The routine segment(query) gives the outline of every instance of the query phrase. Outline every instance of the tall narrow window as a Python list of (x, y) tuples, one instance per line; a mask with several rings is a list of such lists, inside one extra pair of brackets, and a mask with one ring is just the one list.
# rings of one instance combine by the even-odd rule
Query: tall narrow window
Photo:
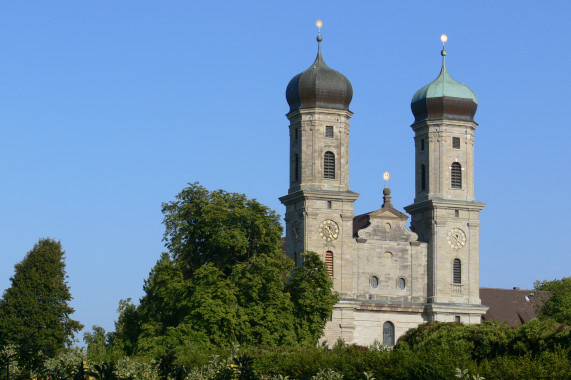
[(461, 189), (462, 187), (462, 168), (460, 164), (461, 163), (455, 162), (451, 164), (451, 187), (455, 189)]
[(461, 260), (459, 259), (454, 259), (453, 264), (453, 283), (456, 284), (461, 284)]
[(425, 166), (423, 163), (421, 166), (421, 190), (425, 190), (426, 188), (426, 171)]
[(327, 208), (330, 209), (332, 208), (332, 201), (327, 201)]
[(324, 155), (324, 178), (329, 179), (335, 179), (335, 156), (333, 152), (327, 151)]
[(298, 181), (299, 179), (299, 159), (298, 154), (295, 154), (294, 159), (294, 175), (295, 181)]
[(325, 137), (332, 138), (334, 137), (333, 128), (333, 126), (326, 126), (326, 132)]
[(333, 268), (333, 252), (329, 251), (327, 251), (325, 257), (325, 262), (330, 276), (333, 277), (334, 273)]
[(295, 141), (299, 140), (298, 139), (298, 130), (299, 129), (295, 128), (294, 133), (295, 137)]
[(421, 139), (420, 144), (420, 150), (423, 151), (424, 151), (425, 147), (425, 140), (423, 139)]
[(393, 346), (395, 342), (395, 329), (393, 323), (389, 321), (388, 321), (383, 324), (383, 345), (388, 346)]
[(453, 149), (460, 149), (460, 138), (458, 137), (453, 137), (452, 140), (452, 145)]

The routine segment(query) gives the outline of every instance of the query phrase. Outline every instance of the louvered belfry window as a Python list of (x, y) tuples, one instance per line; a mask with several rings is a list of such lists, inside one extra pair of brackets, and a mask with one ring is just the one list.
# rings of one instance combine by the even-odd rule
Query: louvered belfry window
[(335, 179), (335, 156), (333, 152), (327, 151), (324, 155), (324, 178), (329, 179)]
[(454, 259), (453, 266), (453, 283), (456, 284), (461, 284), (461, 263), (460, 259)]
[(330, 276), (333, 277), (334, 272), (333, 271), (333, 252), (329, 251), (327, 251), (325, 255), (325, 262)]
[(462, 168), (460, 164), (461, 163), (455, 162), (451, 164), (451, 187), (457, 189), (461, 189), (462, 187)]
[(460, 149), (460, 138), (458, 137), (453, 137), (452, 140), (452, 145), (453, 149)]

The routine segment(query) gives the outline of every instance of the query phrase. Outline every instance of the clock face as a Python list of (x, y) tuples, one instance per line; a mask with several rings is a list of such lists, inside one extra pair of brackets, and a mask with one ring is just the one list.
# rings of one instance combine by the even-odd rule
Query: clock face
[(297, 221), (293, 223), (292, 230), (292, 236), (294, 241), (297, 241), (299, 237), (299, 224)]
[(333, 220), (327, 219), (329, 220), (325, 220), (320, 224), (319, 231), (320, 235), (324, 240), (329, 241), (335, 240), (338, 238), (339, 234), (339, 228), (337, 224)]
[(459, 249), (465, 246), (466, 242), (466, 234), (461, 229), (457, 228), (453, 228), (448, 232), (447, 241), (448, 243), (451, 247), (455, 249)]

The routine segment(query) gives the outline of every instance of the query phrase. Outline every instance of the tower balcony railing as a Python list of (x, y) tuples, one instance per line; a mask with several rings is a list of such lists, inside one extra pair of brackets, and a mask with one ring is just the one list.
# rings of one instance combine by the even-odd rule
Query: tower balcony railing
[(462, 284), (458, 284), (452, 283), (451, 286), (451, 293), (454, 294), (461, 294), (463, 293), (463, 289), (464, 285)]

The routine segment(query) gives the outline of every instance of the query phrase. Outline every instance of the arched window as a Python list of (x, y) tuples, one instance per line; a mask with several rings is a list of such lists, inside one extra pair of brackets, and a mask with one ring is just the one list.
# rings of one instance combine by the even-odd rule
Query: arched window
[(453, 262), (453, 283), (456, 284), (461, 284), (461, 260), (456, 258)]
[(299, 158), (297, 152), (294, 157), (294, 175), (295, 181), (298, 181), (299, 179)]
[(379, 281), (378, 277), (376, 276), (372, 276), (370, 279), (370, 284), (371, 288), (376, 289), (378, 287)]
[(451, 166), (451, 187), (457, 189), (461, 189), (462, 187), (462, 168), (460, 163), (456, 162), (453, 162)]
[(333, 152), (327, 151), (324, 155), (324, 178), (329, 179), (335, 179), (335, 156)]
[(394, 346), (395, 342), (395, 330), (394, 325), (392, 322), (388, 321), (383, 324), (383, 345), (388, 346)]
[(426, 188), (426, 173), (425, 166), (423, 163), (421, 166), (421, 190), (425, 190)]
[(327, 251), (325, 257), (325, 262), (330, 276), (333, 277), (334, 274), (333, 269), (333, 252), (331, 251)]

